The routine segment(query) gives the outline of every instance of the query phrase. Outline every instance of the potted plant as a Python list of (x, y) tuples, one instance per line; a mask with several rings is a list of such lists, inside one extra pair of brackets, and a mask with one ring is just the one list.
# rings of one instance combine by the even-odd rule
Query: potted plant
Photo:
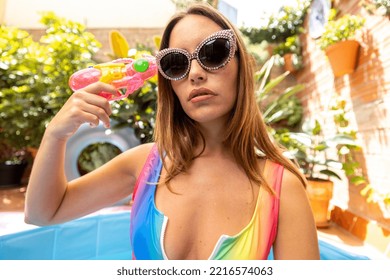
[(25, 172), (27, 166), (31, 159), (30, 153), (25, 149), (18, 149), (9, 145), (3, 141), (0, 141), (0, 188), (17, 186), (22, 183), (22, 178)]
[(280, 142), (289, 149), (290, 156), (297, 161), (308, 181), (307, 192), (314, 215), (317, 227), (327, 227), (329, 223), (329, 206), (333, 193), (333, 180), (341, 180), (344, 173), (344, 166), (339, 157), (339, 152), (343, 146), (354, 147), (358, 147), (354, 138), (349, 135), (341, 133), (337, 133), (333, 135), (325, 136), (321, 125), (318, 120), (306, 120), (302, 127), (302, 132), (290, 132), (282, 134), (279, 138)]
[(256, 95), (258, 106), (261, 108), (264, 120), (269, 126), (275, 129), (288, 128), (292, 128), (301, 122), (303, 111), (302, 106), (299, 100), (295, 95), (304, 89), (304, 85), (298, 84), (285, 88), (280, 85), (289, 74), (289, 71), (275, 77), (271, 77), (271, 72), (276, 60), (275, 55), (266, 61), (262, 68), (255, 74), (255, 79), (259, 84)]
[(287, 71), (294, 72), (302, 68), (302, 50), (301, 43), (299, 37), (299, 35), (294, 35), (289, 37), (284, 41), (280, 43), (273, 49), (273, 53), (283, 58), (283, 60), (284, 66)]
[(28, 148), (37, 149), (39, 145), (46, 126), (55, 113), (59, 110), (72, 92), (68, 86), (68, 78), (74, 72), (91, 64), (93, 55), (101, 44), (94, 39), (93, 35), (85, 31), (83, 26), (57, 17), (52, 13), (43, 14), (41, 21), (47, 26), (46, 35), (41, 38), (40, 42), (35, 42), (29, 33), (16, 27), (0, 26), (0, 54), (1, 58), (0, 67), (0, 137), (2, 162), (8, 165), (24, 162), (29, 157)]
[[(0, 65), (0, 160), (0, 186), (7, 187), (21, 184), (21, 180), (27, 165), (29, 157), (27, 150), (27, 143), (31, 139), (31, 135), (27, 134), (24, 130), (29, 122), (33, 121), (33, 115), (30, 116), (24, 112), (22, 108), (29, 107), (37, 113), (31, 103), (37, 100), (32, 96), (26, 99), (21, 97), (34, 82), (34, 65), (36, 65), (36, 61), (30, 54), (38, 50), (38, 44), (33, 41), (31, 37), (27, 32), (12, 27), (0, 26), (0, 37), (5, 40), (0, 40), (0, 54), (2, 58)], [(39, 129), (35, 122), (30, 131), (36, 133)]]
[(358, 53), (360, 46), (359, 42), (355, 40), (356, 32), (362, 28), (365, 23), (365, 19), (359, 16), (347, 14), (336, 20), (336, 11), (332, 9), (324, 31), (318, 42), (321, 49), (325, 51), (331, 65), (335, 77), (337, 77), (354, 72), (357, 64)]

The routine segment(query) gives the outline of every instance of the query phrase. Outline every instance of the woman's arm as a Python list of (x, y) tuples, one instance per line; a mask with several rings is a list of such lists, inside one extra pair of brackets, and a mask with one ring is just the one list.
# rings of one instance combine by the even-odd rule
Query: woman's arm
[(42, 225), (64, 222), (87, 214), (114, 203), (130, 194), (137, 175), (141, 166), (146, 158), (148, 147), (138, 147), (119, 156), (99, 169), (73, 181), (67, 182), (64, 166), (66, 145), (67, 141), (77, 130), (82, 123), (87, 122), (96, 127), (101, 120), (107, 128), (109, 125), (110, 105), (106, 99), (97, 94), (104, 91), (116, 94), (116, 90), (110, 85), (98, 82), (74, 93), (64, 105), (50, 123), (46, 130), (34, 162), (27, 190), (25, 210), (25, 219), (27, 223)]
[(315, 223), (306, 192), (301, 182), (296, 176), (286, 169), (285, 168), (282, 184), (280, 200), (278, 231), (275, 243), (274, 244), (274, 255), (275, 259), (283, 259), (287, 260), (298, 259), (304, 260), (319, 259), (319, 248)]

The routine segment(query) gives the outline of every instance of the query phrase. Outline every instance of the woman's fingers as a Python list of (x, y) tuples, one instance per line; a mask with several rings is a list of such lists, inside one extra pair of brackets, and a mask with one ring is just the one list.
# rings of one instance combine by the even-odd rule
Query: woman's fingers
[[(110, 123), (109, 116), (113, 113), (110, 105), (106, 98), (101, 97), (99, 94), (102, 92), (106, 92), (117, 95), (117, 90), (112, 86), (108, 84), (100, 82), (97, 82), (86, 87), (74, 93), (75, 102), (79, 103), (78, 105), (80, 109), (97, 116), (100, 120), (104, 123), (105, 127), (109, 127)], [(92, 121), (94, 122), (89, 122), (93, 125), (97, 125), (96, 121)]]
[(112, 94), (116, 96), (120, 95), (120, 94), (117, 89), (113, 86), (109, 84), (101, 82), (97, 82), (87, 86), (82, 89), (83, 90), (90, 93), (97, 95), (101, 94), (103, 92)]
[(81, 124), (85, 123), (89, 123), (93, 126), (97, 126), (100, 120), (104, 125), (107, 129), (110, 125), (110, 116), (112, 112), (110, 104), (107, 99), (99, 95), (102, 91), (117, 94), (116, 90), (113, 86), (101, 82), (97, 82), (79, 90), (75, 91), (53, 119), (50, 126), (50, 133), (59, 139), (65, 139), (74, 134)]
[(90, 124), (91, 127), (97, 127), (99, 124), (100, 119), (96, 115), (86, 112), (85, 113), (84, 119), (86, 120), (85, 122)]
[[(104, 110), (107, 115), (110, 115), (112, 112), (111, 107), (108, 101), (103, 97), (85, 92), (82, 90), (79, 91), (75, 92), (72, 97), (73, 98), (72, 103), (74, 104), (72, 105), (80, 108), (89, 107), (93, 106), (101, 109)], [(93, 109), (92, 112), (94, 111)], [(99, 112), (101, 111), (100, 109)]]
[(100, 120), (101, 120), (107, 129), (110, 125), (110, 120), (109, 116), (110, 116), (112, 112), (111, 107), (107, 101), (102, 98), (97, 99), (99, 100), (91, 100), (91, 102), (86, 102), (79, 108), (84, 112), (92, 115), (95, 117), (92, 121), (88, 121), (91, 125), (96, 126), (98, 125), (99, 121)]

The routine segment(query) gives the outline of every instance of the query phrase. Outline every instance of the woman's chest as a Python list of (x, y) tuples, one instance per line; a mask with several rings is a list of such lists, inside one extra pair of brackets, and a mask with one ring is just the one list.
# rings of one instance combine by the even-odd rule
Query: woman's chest
[(163, 246), (169, 258), (188, 259), (204, 259), (210, 256), (219, 239), (223, 235), (234, 236), (249, 224), (255, 210), (259, 188), (252, 185), (246, 175), (238, 169), (234, 170), (219, 169), (214, 167), (207, 168), (210, 170), (198, 169), (196, 173), (193, 169), (185, 174), (175, 177), (169, 190), (166, 185), (159, 185), (156, 190), (155, 199), (156, 208), (168, 218), (164, 234)]

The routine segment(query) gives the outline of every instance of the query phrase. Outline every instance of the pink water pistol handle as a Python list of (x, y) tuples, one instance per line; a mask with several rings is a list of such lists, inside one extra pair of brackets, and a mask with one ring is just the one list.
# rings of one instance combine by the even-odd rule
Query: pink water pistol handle
[(107, 92), (101, 92), (100, 95), (108, 99), (109, 101), (122, 99), (127, 97), (127, 96), (143, 86), (144, 82), (157, 74), (157, 68), (155, 58), (152, 56), (145, 56), (139, 59), (126, 58), (118, 59), (108, 63), (99, 64), (92, 67), (80, 70), (74, 73), (69, 80), (69, 85), (72, 90), (77, 90), (86, 87), (86, 86), (95, 82), (100, 81), (113, 85), (118, 91), (118, 96)]

